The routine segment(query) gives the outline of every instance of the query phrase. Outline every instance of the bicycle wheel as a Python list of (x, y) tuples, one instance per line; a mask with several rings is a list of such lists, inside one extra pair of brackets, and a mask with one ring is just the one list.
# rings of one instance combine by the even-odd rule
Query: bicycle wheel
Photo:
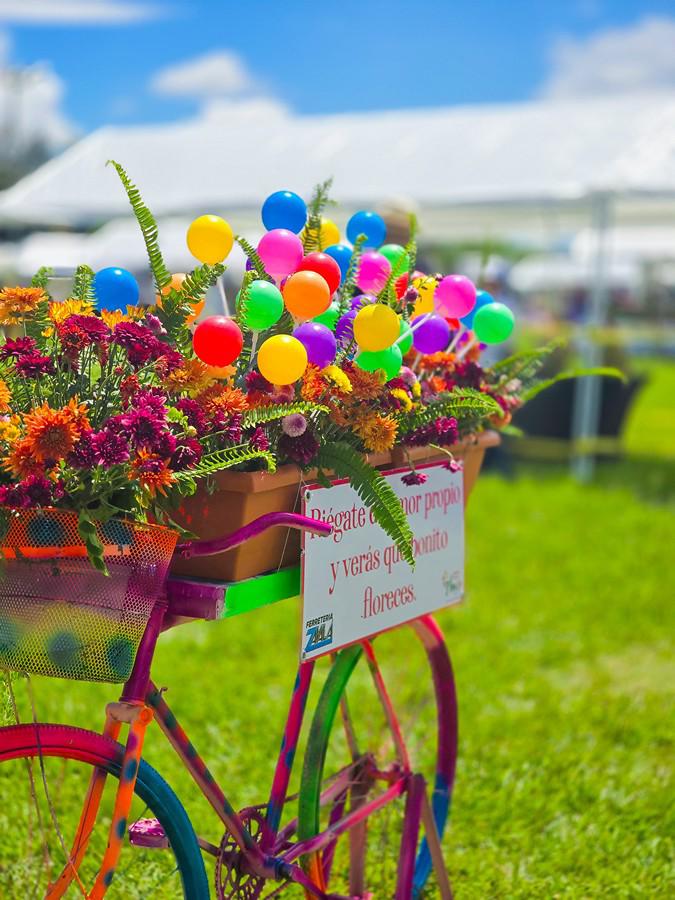
[[(317, 885), (326, 891), (354, 897), (418, 898), (429, 881), (433, 863), (426, 839), (418, 839), (419, 808), (413, 811), (409, 789), (412, 776), (423, 776), (430, 799), (429, 813), (441, 838), (445, 829), (455, 771), (457, 742), (457, 714), (453, 672), (441, 631), (429, 615), (411, 624), (423, 647), (411, 647), (410, 630), (401, 629), (378, 636), (374, 643), (351, 647), (338, 654), (326, 680), (313, 719), (304, 761), (299, 801), (298, 838), (305, 841), (329, 829), (338, 834), (316, 853), (305, 858), (305, 867)], [(342, 833), (340, 821), (366, 804), (373, 804), (368, 817)], [(379, 809), (377, 805), (386, 795), (392, 795)]]
[[(122, 746), (98, 734), (74, 727), (48, 724), (25, 724), (0, 728), (0, 834), (0, 897), (21, 899), (43, 897), (50, 882), (55, 882), (66, 861), (61, 837), (69, 853), (93, 767), (103, 768), (109, 775), (101, 803), (98, 819), (79, 873), (83, 884), (90, 890), (104, 853), (123, 752)], [(123, 848), (118, 867), (106, 896), (124, 898), (189, 898), (193, 900), (208, 900), (209, 888), (203, 860), (195, 834), (186, 812), (173, 791), (153, 768), (141, 760), (129, 822), (145, 817), (159, 819), (169, 841), (170, 849), (156, 850), (127, 845)], [(82, 897), (82, 889), (73, 881), (65, 897)]]

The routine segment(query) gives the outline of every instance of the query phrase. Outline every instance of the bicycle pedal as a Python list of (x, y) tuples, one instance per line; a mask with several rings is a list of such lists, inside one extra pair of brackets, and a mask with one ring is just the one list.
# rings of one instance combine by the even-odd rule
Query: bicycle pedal
[(169, 842), (163, 828), (157, 819), (152, 819), (147, 818), (140, 819), (130, 825), (128, 831), (130, 843), (134, 846), (142, 847), (148, 849), (167, 849), (169, 846)]

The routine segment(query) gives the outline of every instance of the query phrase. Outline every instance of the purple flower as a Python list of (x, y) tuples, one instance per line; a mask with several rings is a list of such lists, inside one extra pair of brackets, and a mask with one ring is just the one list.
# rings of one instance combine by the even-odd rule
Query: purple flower
[(158, 336), (168, 334), (158, 317), (151, 313), (147, 313), (145, 316), (145, 322), (149, 328), (153, 331), (154, 334)]
[(37, 343), (33, 338), (27, 337), (20, 337), (16, 339), (8, 339), (0, 349), (0, 359), (6, 360), (12, 358), (19, 358), (28, 354), (32, 354), (37, 351)]
[(206, 415), (202, 408), (194, 399), (188, 398), (182, 398), (175, 403), (175, 408), (182, 412), (186, 417), (190, 426), (193, 427), (200, 436), (206, 433), (208, 429), (208, 424)]
[(37, 378), (41, 376), (53, 373), (54, 369), (54, 364), (51, 357), (42, 355), (37, 353), (32, 353), (18, 357), (15, 364), (16, 373), (26, 378)]
[(112, 341), (126, 350), (130, 364), (136, 368), (143, 366), (151, 360), (158, 358), (162, 353), (164, 346), (149, 328), (136, 322), (120, 322), (114, 327)]
[(100, 344), (104, 344), (109, 341), (111, 334), (110, 328), (100, 319), (95, 316), (89, 316), (77, 314), (69, 315), (64, 321), (64, 324), (76, 327), (87, 336), (89, 343)]
[(420, 427), (404, 435), (403, 439), (403, 443), (408, 446), (425, 446), (431, 443), (443, 446), (457, 443), (458, 437), (457, 420), (451, 417), (440, 417), (431, 423)]
[(427, 481), (428, 477), (426, 474), (412, 470), (401, 477), (401, 481), (405, 484), (409, 486), (419, 485), (423, 484)]
[(111, 466), (121, 464), (129, 460), (129, 450), (127, 441), (123, 434), (117, 433), (106, 427), (101, 431), (93, 436), (93, 444), (97, 462), (105, 468), (110, 468)]
[(94, 431), (90, 430), (81, 434), (80, 438), (66, 460), (73, 468), (82, 469), (87, 469), (92, 468), (98, 463), (95, 446), (93, 439), (94, 435)]
[(250, 448), (257, 451), (266, 451), (269, 449), (270, 443), (268, 438), (262, 426), (258, 426), (254, 430), (249, 439)]
[(132, 397), (129, 405), (136, 409), (144, 407), (152, 410), (155, 414), (160, 415), (164, 418), (166, 417), (166, 395), (156, 388), (145, 388), (135, 392)]
[(306, 430), (307, 426), (307, 422), (304, 416), (298, 413), (295, 413), (284, 417), (281, 422), (282, 429), (285, 434), (293, 438), (301, 436)]
[(115, 431), (126, 435), (138, 447), (142, 446), (151, 449), (160, 439), (166, 428), (165, 418), (149, 407), (142, 406), (115, 418), (116, 420)]
[(182, 470), (192, 468), (200, 461), (202, 454), (202, 448), (200, 442), (194, 438), (182, 438), (176, 447), (170, 461), (171, 468), (175, 470)]
[(15, 485), (3, 485), (0, 489), (0, 504), (16, 508), (29, 508), (39, 506), (50, 506), (55, 500), (63, 498), (64, 493), (63, 485), (59, 482), (54, 482), (42, 475), (30, 475)]
[(178, 351), (159, 340), (158, 339), (156, 356), (157, 364), (157, 370), (161, 369), (164, 373), (169, 373), (180, 367), (184, 362), (184, 356)]
[(282, 434), (279, 440), (278, 447), (280, 454), (303, 467), (307, 467), (316, 456), (319, 450), (319, 444), (311, 431), (308, 428), (300, 437), (293, 438), (286, 434)]
[(246, 386), (248, 391), (257, 391), (265, 393), (270, 393), (274, 390), (274, 386), (257, 371), (253, 371), (246, 374)]
[(463, 465), (462, 461), (451, 458), (445, 465), (450, 471), (455, 472), (463, 470)]
[(157, 454), (161, 457), (166, 458), (172, 456), (176, 448), (177, 441), (174, 435), (169, 430), (163, 430), (153, 442), (146, 445), (148, 449)]

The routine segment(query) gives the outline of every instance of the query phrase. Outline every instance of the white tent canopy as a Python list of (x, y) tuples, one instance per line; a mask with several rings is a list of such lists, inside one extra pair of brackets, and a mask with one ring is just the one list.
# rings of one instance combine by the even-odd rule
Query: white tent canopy
[[(366, 204), (377, 205), (397, 197), (421, 209), (426, 232), (436, 234), (463, 222), (467, 232), (504, 234), (503, 226), (527, 235), (555, 224), (558, 230), (575, 229), (588, 215), (583, 199), (602, 191), (617, 195), (633, 217), (665, 220), (674, 214), (675, 176), (675, 93), (629, 97), (300, 117), (268, 102), (231, 104), (208, 116), (182, 123), (158, 126), (101, 128), (0, 195), (0, 218), (22, 222), (89, 226), (128, 213), (128, 205), (114, 172), (104, 164), (110, 157), (120, 161), (139, 185), (150, 208), (159, 216), (212, 211), (227, 214), (237, 228), (249, 227), (257, 219), (260, 201), (270, 192), (284, 186), (307, 196), (315, 183), (334, 175), (334, 195), (347, 209)], [(489, 221), (481, 209), (467, 210), (466, 204), (488, 207)], [(454, 225), (449, 209), (459, 207)]]

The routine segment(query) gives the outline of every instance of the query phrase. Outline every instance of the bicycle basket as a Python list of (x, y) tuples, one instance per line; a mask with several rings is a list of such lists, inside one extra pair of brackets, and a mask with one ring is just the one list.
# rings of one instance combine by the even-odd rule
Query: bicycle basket
[(0, 666), (18, 671), (86, 681), (123, 682), (130, 676), (138, 647), (154, 604), (164, 587), (168, 565), (175, 547), (178, 533), (159, 526), (142, 525), (119, 519), (95, 524), (110, 575), (106, 576), (93, 569), (78, 530), (78, 514), (69, 511), (53, 509), (5, 510), (0, 527), (0, 547), (4, 557), (0, 571)]

